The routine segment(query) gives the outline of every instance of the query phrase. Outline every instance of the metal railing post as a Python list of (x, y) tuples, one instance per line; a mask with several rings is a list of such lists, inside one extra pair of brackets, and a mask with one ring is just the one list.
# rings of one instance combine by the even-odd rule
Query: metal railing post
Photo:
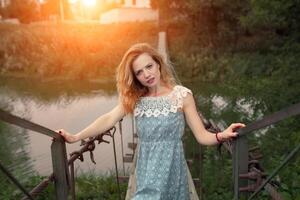
[(69, 176), (68, 163), (66, 151), (66, 145), (61, 135), (59, 138), (53, 140), (51, 147), (52, 163), (53, 166), (54, 180), (55, 187), (56, 197), (57, 200), (64, 200), (68, 199), (69, 187)]
[(246, 136), (242, 136), (237, 138), (234, 142), (233, 147), (233, 155), (232, 153), (233, 159), (233, 168), (234, 188), (234, 200), (238, 200), (240, 199), (240, 195), (239, 188), (248, 186), (248, 181), (246, 180), (240, 179), (239, 175), (242, 174), (247, 174), (248, 172), (248, 143), (247, 138)]

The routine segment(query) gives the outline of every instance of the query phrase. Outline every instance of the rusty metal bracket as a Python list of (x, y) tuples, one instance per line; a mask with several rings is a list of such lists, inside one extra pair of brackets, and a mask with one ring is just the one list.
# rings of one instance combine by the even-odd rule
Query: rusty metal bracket
[(241, 192), (253, 192), (260, 186), (263, 181), (263, 180), (266, 176), (266, 173), (265, 173), (253, 166), (249, 169), (250, 171), (248, 173), (244, 174), (240, 174), (239, 177), (243, 179), (247, 179), (253, 181), (254, 181), (254, 183), (249, 185), (245, 187), (240, 187), (239, 190)]
[(102, 137), (106, 136), (110, 136), (112, 137), (111, 131), (114, 132), (116, 128), (114, 126), (113, 128), (109, 130), (94, 137), (90, 137), (87, 141), (83, 140), (81, 140), (81, 142), (80, 146), (83, 146), (80, 150), (70, 153), (70, 158), (68, 162), (70, 164), (76, 160), (77, 159), (79, 159), (82, 163), (84, 160), (83, 152), (84, 153), (88, 151), (90, 152), (90, 158), (93, 163), (96, 164), (94, 157), (93, 151), (94, 151), (96, 146), (95, 142), (98, 141), (98, 144), (103, 143), (101, 142), (108, 143), (110, 142), (106, 140)]

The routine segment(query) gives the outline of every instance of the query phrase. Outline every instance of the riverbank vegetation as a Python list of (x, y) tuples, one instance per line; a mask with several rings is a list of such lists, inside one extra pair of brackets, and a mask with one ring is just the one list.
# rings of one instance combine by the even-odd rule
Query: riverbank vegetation
[[(75, 181), (76, 199), (82, 200), (91, 199), (96, 199), (115, 200), (119, 199), (119, 192), (115, 177), (113, 176), (108, 176), (92, 174), (83, 174), (76, 177)], [(1, 186), (0, 196), (2, 200), (9, 199), (20, 199), (25, 196), (20, 191), (16, 189), (16, 186), (8, 182), (8, 184)], [(50, 183), (47, 188), (38, 195), (35, 199), (40, 200), (51, 200), (55, 199), (54, 183)], [(29, 191), (41, 182), (46, 177), (35, 175), (37, 176), (32, 176), (26, 179), (26, 182), (23, 181), (23, 186)], [(120, 194), (123, 199), (125, 199), (127, 187), (127, 183), (120, 183)]]
[(92, 79), (109, 80), (114, 78), (115, 70), (128, 47), (135, 43), (142, 42), (148, 42), (156, 47), (158, 27), (152, 23), (137, 23), (105, 25), (101, 25), (94, 23), (87, 24), (65, 23), (57, 23), (46, 22), (38, 24), (22, 24), (18, 25), (6, 24), (0, 24), (0, 70), (1, 74), (14, 76), (65, 79)]

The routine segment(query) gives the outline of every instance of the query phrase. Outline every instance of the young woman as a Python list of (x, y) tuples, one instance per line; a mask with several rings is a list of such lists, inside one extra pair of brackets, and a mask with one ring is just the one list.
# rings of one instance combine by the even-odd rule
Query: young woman
[(117, 70), (117, 86), (119, 94), (119, 104), (109, 112), (101, 116), (85, 129), (74, 135), (62, 130), (58, 131), (64, 137), (67, 142), (72, 143), (90, 137), (95, 136), (111, 128), (121, 119), (127, 114), (133, 114), (136, 121), (136, 128), (139, 138), (139, 146), (136, 170), (137, 188), (133, 198), (135, 200), (184, 200), (189, 199), (189, 194), (187, 176), (187, 168), (181, 138), (184, 132), (185, 121), (187, 122), (198, 142), (205, 145), (213, 145), (237, 136), (235, 130), (246, 125), (239, 123), (231, 124), (227, 129), (222, 132), (215, 134), (209, 132), (205, 129), (197, 112), (194, 99), (191, 90), (183, 86), (177, 84), (169, 63), (165, 62), (162, 56), (153, 48), (149, 44), (141, 43), (132, 46), (125, 54)]

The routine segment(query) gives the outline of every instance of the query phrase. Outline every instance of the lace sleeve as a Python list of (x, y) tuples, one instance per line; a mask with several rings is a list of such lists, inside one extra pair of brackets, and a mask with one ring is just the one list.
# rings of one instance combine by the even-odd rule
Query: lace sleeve
[(183, 101), (185, 97), (189, 94), (193, 95), (192, 91), (189, 89), (183, 86), (179, 85), (178, 86), (177, 85), (175, 89), (176, 101), (176, 106), (179, 110), (180, 109), (183, 107)]

